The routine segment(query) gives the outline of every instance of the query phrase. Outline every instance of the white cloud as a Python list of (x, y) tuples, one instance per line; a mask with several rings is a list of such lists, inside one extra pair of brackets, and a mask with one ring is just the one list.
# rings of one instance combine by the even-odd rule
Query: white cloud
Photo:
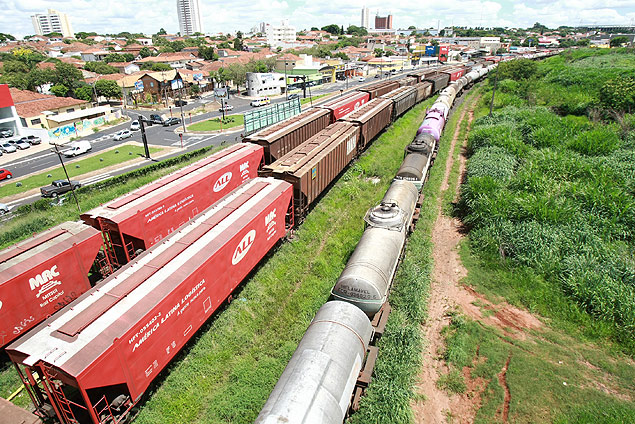
[[(635, 16), (635, 0), (534, 0), (530, 2), (514, 2), (510, 0), (446, 0), (439, 2), (416, 0), (403, 0), (389, 3), (384, 0), (315, 1), (311, 0), (237, 0), (230, 2), (223, 0), (200, 0), (203, 25), (207, 32), (232, 32), (237, 30), (246, 31), (260, 22), (277, 23), (286, 18), (298, 29), (322, 26), (333, 23), (346, 26), (351, 24), (360, 25), (361, 8), (365, 6), (369, 8), (372, 23), (376, 12), (385, 15), (391, 12), (395, 28), (406, 28), (411, 25), (422, 27), (451, 26), (530, 26), (537, 21), (549, 26), (570, 25), (597, 23), (630, 24)], [(0, 0), (0, 32), (22, 36), (33, 33), (30, 16), (52, 8), (68, 14), (75, 31), (94, 31), (100, 33), (116, 33), (124, 31), (154, 33), (162, 27), (173, 34), (178, 31), (176, 0)]]

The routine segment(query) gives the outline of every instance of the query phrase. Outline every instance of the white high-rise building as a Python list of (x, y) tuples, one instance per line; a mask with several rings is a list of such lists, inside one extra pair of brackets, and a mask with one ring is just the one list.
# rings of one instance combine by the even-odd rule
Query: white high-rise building
[(365, 8), (362, 8), (361, 17), (361, 27), (366, 29), (370, 29), (369, 10), (367, 7), (363, 7)]
[(201, 22), (199, 0), (177, 0), (177, 10), (179, 23), (180, 33), (182, 36), (187, 35), (191, 35), (197, 32), (203, 33), (203, 30)]
[(35, 32), (38, 36), (55, 32), (61, 33), (65, 37), (75, 38), (69, 19), (65, 13), (61, 13), (52, 9), (48, 9), (48, 14), (36, 14), (31, 17)]
[(270, 46), (274, 47), (281, 43), (294, 43), (296, 40), (296, 31), (295, 27), (289, 26), (289, 20), (283, 20), (280, 26), (266, 25), (265, 31), (267, 42)]

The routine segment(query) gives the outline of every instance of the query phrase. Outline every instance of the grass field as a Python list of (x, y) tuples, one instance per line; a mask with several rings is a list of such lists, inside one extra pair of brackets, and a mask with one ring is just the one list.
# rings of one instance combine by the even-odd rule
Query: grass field
[[(216, 117), (202, 122), (198, 122), (187, 126), (188, 131), (216, 131), (221, 129), (220, 117)], [(222, 125), (222, 129), (227, 129), (235, 127), (244, 125), (244, 116), (241, 114), (236, 114), (234, 115), (226, 115), (226, 119), (229, 118), (231, 122), (223, 123)]]
[[(139, 146), (124, 145), (114, 149), (112, 149), (84, 159), (79, 160), (75, 159), (72, 163), (67, 162), (72, 159), (63, 158), (70, 178), (75, 178), (91, 172), (96, 171), (114, 165), (123, 164), (144, 155), (144, 148)], [(9, 196), (25, 192), (37, 188), (49, 185), (54, 180), (67, 178), (60, 164), (57, 168), (43, 173), (29, 176), (20, 180), (21, 186), (16, 186), (16, 180), (5, 180), (0, 187), (0, 199)], [(151, 154), (159, 152), (163, 149), (153, 147), (149, 149)]]

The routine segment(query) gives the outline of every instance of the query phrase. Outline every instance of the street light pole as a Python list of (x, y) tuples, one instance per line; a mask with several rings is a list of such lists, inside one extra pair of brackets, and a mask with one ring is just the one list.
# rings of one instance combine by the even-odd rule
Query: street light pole
[(55, 148), (55, 153), (57, 154), (66, 176), (67, 181), (68, 181), (71, 188), (71, 191), (75, 200), (78, 210), (78, 211), (81, 215), (81, 209), (76, 196), (74, 188), (71, 181), (64, 163), (61, 156), (61, 153), (58, 148), (58, 144), (54, 144)]
[(287, 71), (287, 66), (288, 64), (285, 60), (285, 96), (287, 101), (288, 99), (288, 88)]

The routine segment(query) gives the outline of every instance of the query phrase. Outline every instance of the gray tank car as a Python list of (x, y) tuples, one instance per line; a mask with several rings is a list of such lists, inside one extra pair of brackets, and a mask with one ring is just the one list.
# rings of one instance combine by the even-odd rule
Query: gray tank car
[(337, 301), (331, 301), (324, 304), (318, 311), (256, 420), (255, 424), (341, 424), (345, 417), (357, 377), (361, 369), (373, 331), (370, 321), (362, 311), (349, 303)]
[(372, 316), (377, 313), (385, 302), (405, 241), (416, 205), (418, 197), (418, 191), (412, 182), (401, 180), (394, 180), (379, 206), (369, 209), (365, 219), (368, 225), (357, 246), (331, 293), (334, 299), (349, 302), (358, 307), (368, 315)]

